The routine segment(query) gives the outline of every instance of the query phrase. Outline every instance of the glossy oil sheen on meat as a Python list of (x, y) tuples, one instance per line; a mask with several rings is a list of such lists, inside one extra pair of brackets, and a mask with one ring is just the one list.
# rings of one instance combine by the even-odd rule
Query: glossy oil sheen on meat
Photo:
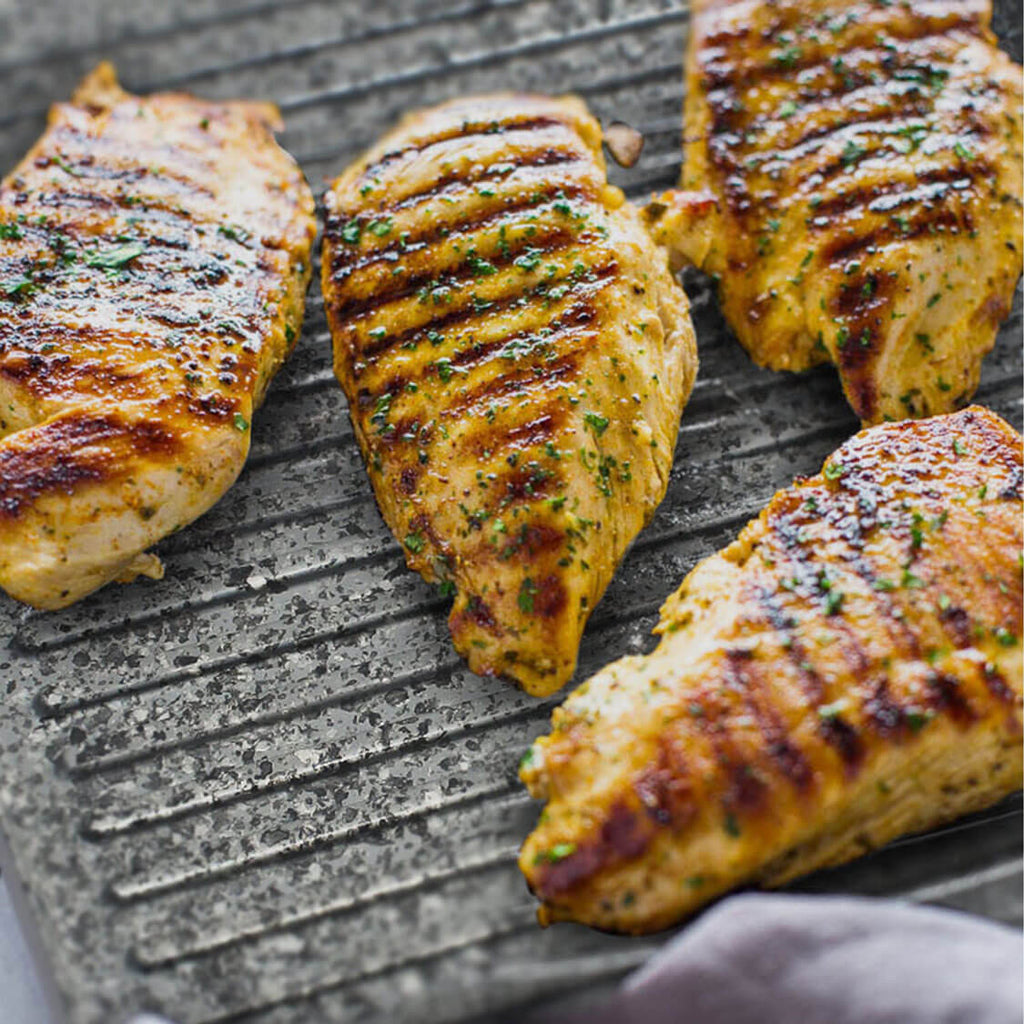
[(54, 106), (46, 133), (0, 188), (0, 583), (12, 596), (42, 608), (61, 608), (113, 579), (161, 574), (160, 562), (146, 548), (207, 510), (235, 480), (248, 453), (252, 412), (299, 334), (314, 230), (312, 195), (294, 161), (277, 146), (271, 133), (280, 120), (274, 107), (252, 103), (213, 103), (174, 93), (140, 98), (121, 91), (110, 65), (103, 65), (82, 84), (72, 102)]
[(334, 343), (335, 363), (381, 509), (413, 568), (456, 595), (449, 623), (455, 645), (475, 672), (509, 676), (533, 694), (551, 693), (571, 678), (584, 625), (625, 551), (664, 495), (681, 411), (692, 386), (697, 358), (685, 294), (669, 274), (666, 253), (652, 244), (636, 211), (606, 182), (599, 126), (577, 99), (498, 95), (460, 101), (411, 116), (335, 182), (327, 198), (323, 285)]
[(742, 344), (759, 364), (778, 370), (802, 370), (829, 360), (837, 366), (848, 401), (865, 423), (944, 413), (964, 405), (976, 389), (983, 356), (992, 348), (998, 327), (1008, 314), (1021, 268), (1021, 69), (997, 48), (986, 0), (940, 0), (908, 3), (883, 0), (695, 0), (688, 60), (683, 191), (666, 194), (647, 211), (660, 237), (717, 280), (724, 313)]
[(662, 609), (659, 645), (651, 655), (616, 661), (578, 689), (552, 717), (553, 733), (538, 740), (523, 760), (521, 775), (533, 794), (548, 801), (540, 823), (523, 847), (520, 864), (548, 920), (570, 919), (609, 929), (638, 933), (667, 926), (731, 888), (744, 884), (777, 885), (809, 870), (846, 861), (907, 832), (923, 830), (994, 802), (1021, 786), (1022, 440), (1005, 422), (986, 410), (973, 407), (944, 417), (870, 427), (831, 455), (820, 474), (779, 493), (732, 545), (698, 565)]

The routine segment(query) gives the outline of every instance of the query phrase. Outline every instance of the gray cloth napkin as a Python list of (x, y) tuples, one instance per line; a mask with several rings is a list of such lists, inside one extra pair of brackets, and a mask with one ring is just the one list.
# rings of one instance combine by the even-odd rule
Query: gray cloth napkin
[(882, 900), (745, 893), (722, 902), (681, 933), (610, 996), (597, 1003), (553, 1006), (529, 1018), (529, 1024), (1021, 1024), (1024, 971), (1024, 940), (1016, 930), (956, 912)]

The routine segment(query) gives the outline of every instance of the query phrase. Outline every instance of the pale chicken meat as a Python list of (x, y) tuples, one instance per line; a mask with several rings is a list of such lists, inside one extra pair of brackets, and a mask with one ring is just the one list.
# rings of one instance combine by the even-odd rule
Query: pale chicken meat
[(111, 580), (161, 574), (163, 568), (149, 546), (208, 510), (234, 482), (247, 456), (253, 412), (299, 334), (315, 229), (312, 195), (298, 167), (272, 138), (280, 119), (274, 106), (249, 102), (214, 103), (177, 93), (138, 97), (121, 90), (111, 66), (102, 64), (80, 87), (70, 103), (54, 105), (45, 134), (0, 186), (0, 586), (17, 599), (48, 610), (68, 605)]
[(662, 608), (659, 646), (648, 656), (622, 658), (579, 687), (553, 715), (551, 734), (536, 741), (522, 761), (521, 776), (534, 795), (548, 802), (539, 824), (523, 846), (519, 865), (542, 904), (542, 920), (575, 920), (605, 929), (636, 933), (666, 927), (737, 885), (777, 886), (805, 872), (844, 862), (908, 832), (921, 831), (991, 804), (1021, 786), (1022, 457), (1020, 436), (997, 416), (977, 406), (935, 418), (874, 426), (853, 437), (827, 460), (821, 474), (781, 491), (729, 547), (699, 564)]
[(600, 126), (577, 99), (503, 94), (456, 101), (411, 115), (336, 180), (328, 193), (322, 284), (334, 343), (335, 367), (383, 516), (403, 546), (408, 565), (455, 596), (449, 622), (455, 646), (475, 672), (513, 678), (532, 694), (550, 694), (572, 677), (583, 627), (629, 545), (664, 497), (680, 415), (693, 384), (697, 353), (685, 294), (669, 273), (667, 253), (652, 243), (638, 213), (606, 179)]
[(672, 245), (678, 260), (694, 264), (715, 278), (724, 314), (739, 340), (759, 365), (796, 372), (827, 361), (836, 364), (849, 404), (865, 423), (932, 415), (964, 406), (977, 387), (981, 363), (1008, 313), (1021, 269), (1021, 69), (996, 47), (987, 0), (892, 3), (885, 0), (694, 0), (686, 74), (685, 161), (681, 189), (659, 197), (646, 211), (656, 236)]

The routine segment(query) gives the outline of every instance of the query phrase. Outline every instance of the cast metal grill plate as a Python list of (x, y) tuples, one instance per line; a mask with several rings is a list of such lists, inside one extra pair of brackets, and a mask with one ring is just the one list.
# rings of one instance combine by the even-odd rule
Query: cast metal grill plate
[[(377, 513), (329, 362), (329, 342), (319, 289), (313, 286), (303, 337), (254, 424), (252, 457), (239, 483), (208, 516), (159, 547), (168, 569), (164, 582), (110, 587), (71, 610), (44, 616), (0, 599), (0, 790), (6, 872), (24, 885), (28, 923), (71, 1022), (115, 1024), (139, 1009), (160, 1009), (179, 1022), (436, 1022), (495, 1016), (527, 1001), (606, 981), (640, 962), (661, 940), (621, 940), (567, 925), (540, 932), (513, 858), (537, 811), (514, 780), (517, 757), (544, 727), (552, 706), (467, 673), (449, 648), (443, 601), (409, 572)], [(644, 130), (648, 144), (638, 168), (613, 175), (635, 197), (672, 184), (678, 174), (685, 9), (665, 0), (376, 0), (371, 4), (325, 0), (94, 0), (23, 4), (0, 0), (0, 165), (10, 168), (41, 131), (45, 109), (101, 57), (112, 58), (133, 90), (184, 88), (212, 96), (261, 96), (280, 102), (288, 125), (283, 138), (317, 189), (407, 109), (465, 93), (508, 87), (581, 93), (602, 119), (622, 118)], [(729, 338), (705, 282), (688, 280), (701, 347), (701, 377), (684, 419), (669, 493), (653, 525), (640, 537), (595, 615), (583, 646), (579, 678), (616, 656), (648, 649), (657, 608), (695, 561), (723, 545), (781, 484), (810, 471), (856, 428), (830, 371), (794, 377), (758, 371)], [(938, 835), (906, 840), (858, 864), (805, 881), (804, 889), (904, 895), (960, 906), (1016, 923), (1021, 920), (1020, 808), (1017, 798)], [(1020, 297), (985, 368), (979, 399), (1021, 426)], [(1007, 1), (997, 26), (1020, 60), (1020, 10)]]

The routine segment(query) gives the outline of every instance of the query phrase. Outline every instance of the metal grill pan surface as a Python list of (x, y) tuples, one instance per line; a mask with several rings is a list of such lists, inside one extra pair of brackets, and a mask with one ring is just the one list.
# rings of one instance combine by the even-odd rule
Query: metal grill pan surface
[[(529, 1001), (608, 982), (639, 963), (666, 939), (625, 940), (566, 925), (541, 931), (514, 860), (537, 811), (514, 778), (519, 755), (546, 726), (552, 705), (467, 673), (447, 641), (445, 601), (408, 571), (374, 504), (331, 365), (322, 300), (314, 285), (302, 338), (255, 421), (251, 459), (238, 483), (210, 514), (160, 546), (166, 580), (106, 589), (63, 613), (39, 614), (0, 599), (0, 811), (3, 869), (22, 891), (27, 921), (64, 1012), (72, 1024), (116, 1024), (140, 1009), (161, 1010), (181, 1024), (204, 1022), (414, 1024), (496, 1018)], [(462, 94), (509, 87), (582, 94), (602, 120), (622, 119), (644, 130), (648, 144), (637, 167), (612, 174), (634, 199), (674, 183), (679, 171), (685, 5), (658, 0), (377, 0), (372, 4), (318, 0), (108, 0), (22, 5), (0, 0), (0, 162), (8, 170), (39, 135), (48, 103), (65, 97), (99, 58), (113, 59), (131, 90), (185, 89), (213, 97), (260, 96), (280, 102), (288, 127), (281, 140), (299, 159), (316, 191), (407, 110)], [(668, 498), (623, 565), (587, 630), (578, 679), (619, 655), (649, 650), (657, 608), (696, 561), (727, 543), (778, 487), (808, 472), (857, 428), (830, 370), (796, 377), (757, 370), (729, 336), (706, 281), (688, 277), (703, 365), (683, 421)], [(968, 909), (1019, 925), (1021, 919), (1021, 807), (1016, 797), (988, 812), (801, 883), (804, 890), (898, 895)], [(985, 368), (978, 400), (1022, 426), (1020, 293)], [(1005, 47), (1020, 60), (1020, 9), (1005, 1), (995, 20)]]

